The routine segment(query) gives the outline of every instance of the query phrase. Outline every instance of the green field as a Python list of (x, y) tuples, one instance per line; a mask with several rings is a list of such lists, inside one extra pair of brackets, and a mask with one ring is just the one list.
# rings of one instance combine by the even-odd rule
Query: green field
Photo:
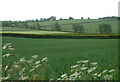
[[(82, 24), (83, 25), (85, 29), (85, 33), (96, 33), (96, 31), (98, 28), (99, 24), (106, 23), (106, 24), (110, 24), (112, 28), (112, 33), (118, 33), (118, 20), (116, 19), (73, 19), (69, 20), (66, 20), (52, 21), (39, 22), (40, 25), (43, 26), (42, 29), (51, 30), (51, 25), (52, 25), (56, 22), (58, 22), (61, 26), (62, 31), (73, 31), (72, 28), (72, 24), (77, 23)], [(29, 23), (30, 26), (32, 23)]]
[(0, 27), (0, 30), (5, 31), (31, 31), (32, 29), (21, 28), (11, 27)]
[[(72, 26), (72, 24), (77, 23), (82, 24), (83, 25), (85, 29), (85, 33), (98, 33), (96, 31), (98, 28), (99, 24), (104, 24), (102, 23), (109, 24), (110, 24), (112, 28), (112, 33), (118, 33), (118, 20), (116, 19), (72, 19), (70, 20), (61, 20), (51, 21), (39, 22), (40, 25), (43, 30), (52, 30), (53, 26), (55, 23), (56, 22), (58, 22), (59, 23), (61, 27), (61, 31), (67, 31), (72, 32), (73, 31)], [(35, 29), (30, 29), (30, 27), (26, 28), (28, 29), (23, 28), (9, 27), (3, 27), (2, 30), (8, 30), (12, 31), (10, 30), (14, 31), (17, 30), (22, 31), (20, 30), (24, 31), (22, 30), (29, 30), (27, 31), (32, 30), (37, 30)], [(34, 25), (32, 24), (36, 22), (34, 22), (30, 22), (29, 21), (28, 26)]]
[[(24, 57), (28, 59), (32, 57), (31, 56), (35, 55), (39, 55), (39, 59), (41, 59), (47, 56), (50, 66), (48, 74), (47, 72), (48, 78), (49, 78), (53, 77), (51, 78), (55, 79), (59, 77), (60, 77), (60, 75), (65, 73), (69, 73), (70, 66), (76, 63), (76, 61), (83, 60), (89, 60), (93, 62), (98, 62), (99, 66), (99, 70), (110, 69), (117, 69), (118, 61), (118, 40), (116, 39), (35, 39), (21, 38), (7, 37), (3, 37), (3, 45), (6, 43), (12, 43), (13, 47), (15, 48), (15, 52), (14, 53), (18, 55), (18, 59)], [(5, 64), (7, 60), (3, 60), (3, 64)], [(14, 61), (16, 60), (12, 60), (10, 61)]]

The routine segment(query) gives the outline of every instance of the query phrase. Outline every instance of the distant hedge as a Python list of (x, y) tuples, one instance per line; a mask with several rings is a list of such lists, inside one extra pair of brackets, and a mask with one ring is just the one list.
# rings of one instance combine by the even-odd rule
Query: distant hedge
[[(90, 36), (86, 35), (69, 35), (65, 34), (67, 35), (63, 35), (55, 34), (57, 35), (53, 34), (46, 34), (42, 35), (36, 34), (24, 34), (10, 33), (2, 33), (2, 36), (6, 36), (15, 37), (19, 37), (32, 38), (48, 38), (53, 39), (51, 38), (55, 39), (53, 38), (60, 39), (120, 39), (120, 35), (98, 35), (100, 36), (96, 35), (88, 35)], [(1, 35), (1, 34), (0, 33), (0, 35)]]

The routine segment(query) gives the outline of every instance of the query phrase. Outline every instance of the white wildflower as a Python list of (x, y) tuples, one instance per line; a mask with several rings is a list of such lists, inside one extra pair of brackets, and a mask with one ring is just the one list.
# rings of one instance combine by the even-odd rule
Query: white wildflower
[(36, 69), (31, 69), (30, 72), (34, 71)]
[(88, 63), (90, 61), (88, 60), (86, 60), (81, 62), (85, 63)]
[(24, 77), (25, 76), (22, 76), (18, 79), (21, 80), (25, 80), (29, 78), (28, 76)]
[(104, 73), (108, 71), (109, 70), (105, 70), (101, 73)]
[(111, 76), (109, 75), (105, 75), (102, 77), (106, 80), (110, 80), (111, 78)]
[(95, 75), (99, 75), (96, 73), (94, 74), (93, 75), (97, 76)]
[(9, 50), (14, 51), (14, 48), (9, 48)]
[(19, 62), (14, 62), (14, 65), (17, 65), (18, 63)]
[(32, 63), (33, 60), (29, 60), (26, 62), (31, 63)]
[(5, 72), (8, 68), (8, 67), (7, 65), (5, 68)]
[(37, 68), (42, 64), (37, 64), (39, 65), (33, 66), (33, 68)]
[(84, 67), (86, 65), (84, 64), (81, 66)]
[(25, 70), (25, 68), (22, 69)]
[(6, 57), (9, 57), (10, 55), (11, 54), (6, 54)]
[(56, 79), (59, 80), (61, 80), (61, 78)]
[(82, 67), (81, 70), (83, 70), (87, 69), (87, 67)]
[(35, 64), (39, 64), (40, 62), (41, 61), (37, 61), (36, 63), (35, 61)]
[(93, 70), (90, 69), (86, 71), (89, 73), (93, 71)]
[(24, 71), (25, 73), (25, 68), (24, 68), (20, 71), (21, 75)]
[(94, 67), (92, 68), (90, 69), (93, 70), (94, 70), (98, 67)]
[(39, 55), (36, 55), (32, 56), (32, 58), (36, 59), (38, 56)]
[(10, 55), (11, 54), (7, 54), (3, 55), (3, 57), (9, 57)]
[(98, 76), (99, 78), (101, 75), (101, 73), (99, 73)]
[(12, 45), (11, 44), (11, 43), (7, 43), (6, 46)]
[(18, 68), (18, 65), (12, 65), (13, 67)]
[(36, 66), (34, 67), (37, 68), (40, 66), (38, 65)]
[(77, 63), (81, 63), (83, 61), (77, 61)]
[(70, 78), (72, 77), (76, 77), (80, 75), (81, 74), (76, 72), (72, 74), (71, 73)]
[(12, 48), (12, 46), (7, 46), (10, 48)]
[(3, 45), (3, 50), (7, 48), (6, 44), (4, 47)]
[(21, 58), (20, 61), (21, 63), (26, 61), (25, 58)]
[(95, 63), (90, 63), (93, 65), (97, 65), (96, 61)]
[(43, 63), (43, 61), (47, 61), (48, 58), (43, 58), (42, 61)]
[(115, 69), (114, 69), (110, 70), (108, 71), (111, 72), (115, 71)]
[(15, 67), (16, 68), (18, 68), (17, 64)]
[(60, 77), (63, 78), (67, 76), (67, 74), (64, 74)]
[(8, 80), (10, 78), (10, 74), (9, 73), (7, 77), (2, 77), (2, 80)]
[(78, 65), (74, 65), (70, 67), (72, 68), (71, 69), (78, 67)]

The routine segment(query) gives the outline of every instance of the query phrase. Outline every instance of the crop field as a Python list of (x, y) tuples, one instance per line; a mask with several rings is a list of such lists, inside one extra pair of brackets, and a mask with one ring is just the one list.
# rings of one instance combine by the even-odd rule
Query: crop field
[[(41, 29), (46, 30), (52, 30), (53, 26), (55, 23), (56, 22), (58, 22), (59, 23), (61, 27), (61, 31), (66, 31), (64, 32), (68, 31), (66, 32), (72, 32), (73, 31), (72, 26), (72, 24), (77, 23), (82, 24), (84, 26), (85, 30), (84, 32), (87, 33), (97, 33), (98, 28), (99, 24), (104, 24), (102, 23), (109, 24), (110, 24), (112, 28), (112, 33), (118, 33), (118, 20), (116, 19), (73, 19), (69, 20), (63, 20), (51, 21), (39, 22), (39, 23), (41, 27)], [(2, 30), (5, 31), (29, 31), (38, 30), (36, 29), (31, 29), (28, 27), (29, 28), (24, 28), (10, 27), (2, 27)], [(28, 25), (30, 26), (35, 22), (29, 22)]]
[(13, 27), (0, 27), (0, 31), (31, 31), (32, 29), (19, 28)]
[[(6, 43), (11, 43), (15, 49), (15, 50), (13, 53), (17, 55), (15, 59), (14, 59), (10, 61), (15, 61), (19, 59), (19, 58), (23, 58), (23, 57), (27, 59), (31, 58), (31, 56), (35, 55), (39, 55), (39, 60), (41, 60), (43, 58), (47, 57), (48, 59), (49, 66), (48, 67), (49, 71), (47, 73), (47, 78), (51, 78), (55, 79), (59, 77), (60, 77), (60, 75), (65, 73), (69, 73), (70, 66), (76, 63), (76, 61), (83, 60), (89, 60), (93, 62), (98, 62), (99, 66), (99, 68), (98, 70), (100, 71), (104, 69), (117, 69), (118, 67), (118, 40), (116, 39), (39, 39), (23, 38), (7, 37), (3, 37), (3, 45)], [(4, 64), (8, 61), (5, 59), (3, 59), (3, 64)], [(4, 52), (3, 54), (5, 54)]]
[[(61, 26), (62, 31), (73, 31), (72, 28), (72, 24), (77, 23), (82, 24), (83, 25), (85, 29), (85, 33), (96, 33), (96, 31), (98, 28), (99, 24), (104, 24), (102, 23), (109, 24), (110, 24), (112, 28), (112, 33), (118, 33), (118, 20), (112, 19), (72, 19), (70, 20), (66, 20), (52, 21), (39, 22), (40, 25), (43, 26), (42, 29), (51, 30), (51, 25), (52, 25), (56, 22), (58, 22)], [(32, 23), (29, 23), (30, 26)]]
[(2, 31), (2, 33), (11, 33), (24, 34), (59, 34), (70, 33), (68, 32), (64, 32), (52, 31)]

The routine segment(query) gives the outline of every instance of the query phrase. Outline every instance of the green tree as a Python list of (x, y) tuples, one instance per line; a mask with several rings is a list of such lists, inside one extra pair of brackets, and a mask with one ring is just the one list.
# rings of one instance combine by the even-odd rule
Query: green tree
[(28, 28), (28, 23), (26, 22), (22, 22), (22, 27), (24, 28)]
[(61, 27), (59, 23), (57, 21), (56, 23), (51, 25), (51, 29), (57, 31), (61, 31)]
[(104, 24), (99, 24), (98, 29), (100, 33), (112, 33), (112, 28), (110, 24), (108, 24), (102, 23)]
[(55, 22), (56, 18), (55, 16), (51, 16), (50, 18), (53, 22), (54, 20)]
[(73, 19), (75, 18), (69, 17), (69, 19)]
[(36, 22), (36, 27), (39, 31), (41, 28), (41, 27), (39, 23), (40, 22)]
[(83, 33), (84, 32), (84, 28), (83, 25), (78, 24), (74, 24), (73, 23), (72, 28), (74, 32)]

